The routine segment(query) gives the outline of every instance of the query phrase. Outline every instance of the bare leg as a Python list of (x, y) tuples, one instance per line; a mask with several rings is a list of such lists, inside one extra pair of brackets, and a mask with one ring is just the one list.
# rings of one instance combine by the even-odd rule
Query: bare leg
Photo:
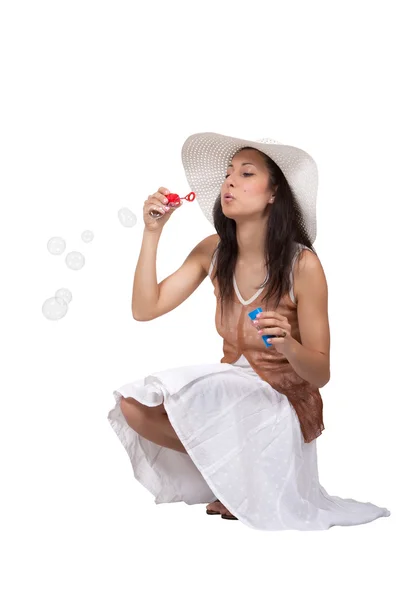
[(165, 447), (187, 454), (185, 449), (172, 426), (164, 409), (163, 405), (152, 408), (144, 406), (132, 398), (122, 398), (120, 404), (122, 412), (129, 426), (144, 438), (161, 446)]
[[(121, 398), (121, 410), (129, 426), (137, 432), (141, 436), (161, 446), (165, 447), (187, 454), (185, 449), (178, 437), (169, 420), (163, 405), (155, 407), (146, 407), (134, 399), (129, 398)], [(232, 516), (231, 514), (221, 502), (217, 501), (207, 505), (206, 508), (215, 511)]]

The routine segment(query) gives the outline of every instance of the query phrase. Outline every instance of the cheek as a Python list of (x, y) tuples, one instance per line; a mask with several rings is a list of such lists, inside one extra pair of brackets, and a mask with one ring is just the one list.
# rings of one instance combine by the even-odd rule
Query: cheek
[(250, 193), (254, 195), (260, 195), (265, 193), (265, 187), (255, 183), (253, 184), (250, 182), (246, 182), (245, 186), (243, 189), (243, 193)]

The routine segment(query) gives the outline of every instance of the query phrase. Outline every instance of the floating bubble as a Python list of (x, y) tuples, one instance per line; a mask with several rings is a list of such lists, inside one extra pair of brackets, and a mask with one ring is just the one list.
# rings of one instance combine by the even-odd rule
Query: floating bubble
[(58, 320), (64, 317), (68, 310), (68, 304), (61, 298), (53, 297), (48, 299), (43, 303), (42, 308), (42, 312), (45, 317), (49, 320)]
[(71, 269), (75, 270), (79, 270), (83, 267), (85, 263), (85, 259), (83, 255), (81, 253), (76, 251), (73, 251), (68, 253), (65, 259), (67, 266)]
[(94, 236), (93, 232), (89, 230), (85, 230), (81, 235), (81, 239), (86, 243), (90, 242), (93, 240)]
[(65, 240), (60, 237), (53, 237), (48, 240), (47, 247), (49, 252), (54, 255), (59, 255), (63, 253), (66, 247), (66, 245)]
[(137, 219), (134, 213), (128, 208), (124, 207), (125, 208), (121, 208), (118, 212), (118, 216), (119, 220), (124, 227), (130, 227), (134, 226), (137, 222)]
[(72, 293), (66, 288), (60, 288), (60, 289), (56, 291), (55, 296), (58, 299), (60, 299), (69, 304), (72, 299)]

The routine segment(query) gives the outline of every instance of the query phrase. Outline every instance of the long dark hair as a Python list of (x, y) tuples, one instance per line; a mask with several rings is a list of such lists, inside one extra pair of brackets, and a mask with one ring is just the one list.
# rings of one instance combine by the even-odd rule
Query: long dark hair
[[(269, 174), (270, 187), (274, 189), (277, 185), (274, 202), (267, 205), (268, 217), (265, 244), (265, 262), (269, 276), (266, 292), (261, 302), (270, 300), (275, 297), (275, 309), (277, 308), (282, 297), (290, 291), (290, 272), (293, 258), (296, 251), (296, 242), (305, 245), (316, 254), (306, 229), (299, 205), (282, 171), (276, 163), (264, 153), (260, 152), (265, 161)], [(220, 293), (222, 313), (225, 302), (233, 299), (234, 294), (233, 279), (238, 253), (238, 247), (236, 235), (236, 224), (235, 220), (227, 218), (222, 211), (221, 200), (221, 194), (219, 194), (213, 208), (213, 216), (214, 226), (220, 238), (220, 242), (214, 252), (218, 251), (215, 272), (213, 278), (217, 277)], [(265, 278), (259, 289), (267, 282)], [(240, 150), (249, 149), (255, 149), (250, 147), (245, 147)]]

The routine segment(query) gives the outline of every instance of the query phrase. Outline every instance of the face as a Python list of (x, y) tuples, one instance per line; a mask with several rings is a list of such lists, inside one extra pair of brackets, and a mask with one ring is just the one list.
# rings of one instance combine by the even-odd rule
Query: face
[[(232, 218), (249, 215), (264, 214), (267, 206), (274, 201), (274, 195), (273, 190), (269, 189), (269, 173), (261, 153), (254, 149), (242, 150), (235, 155), (227, 169), (225, 181), (221, 187), (221, 204), (224, 214)], [(228, 193), (233, 197), (233, 199), (225, 198)]]

